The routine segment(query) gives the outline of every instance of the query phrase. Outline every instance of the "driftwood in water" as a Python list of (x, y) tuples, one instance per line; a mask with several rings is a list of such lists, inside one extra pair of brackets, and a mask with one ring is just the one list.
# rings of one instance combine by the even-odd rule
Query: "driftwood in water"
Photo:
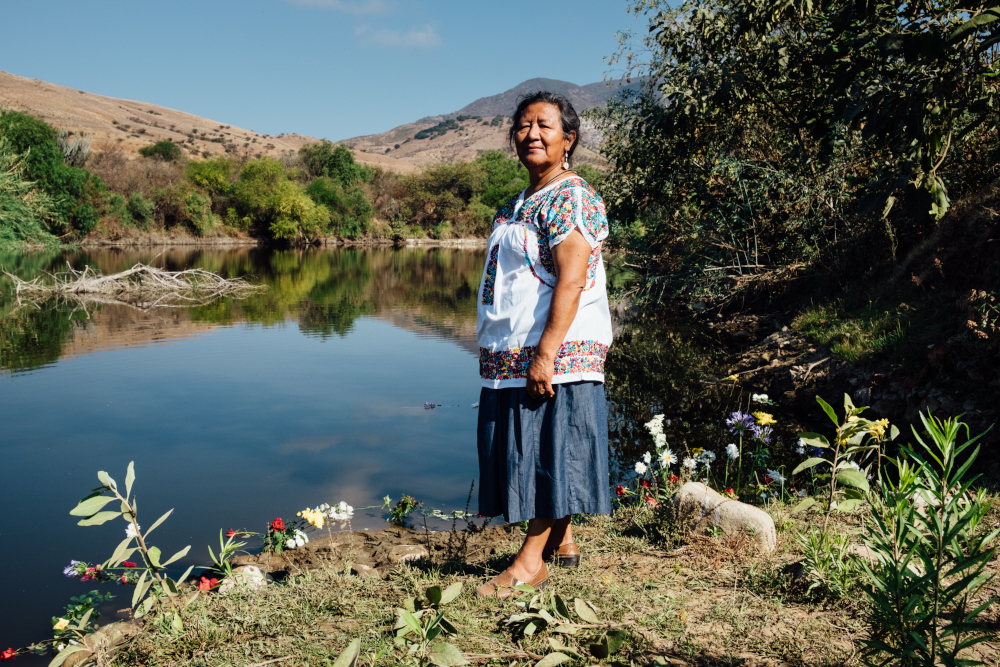
[(203, 269), (194, 269), (172, 272), (138, 263), (128, 270), (106, 276), (88, 266), (81, 271), (69, 267), (67, 272), (49, 274), (51, 281), (39, 277), (27, 282), (8, 272), (3, 271), (14, 283), (18, 301), (38, 302), (53, 296), (63, 297), (81, 301), (90, 301), (106, 303), (121, 303), (140, 308), (201, 305), (223, 296), (244, 297), (254, 292), (266, 289), (264, 285), (254, 285), (241, 278), (227, 279)]

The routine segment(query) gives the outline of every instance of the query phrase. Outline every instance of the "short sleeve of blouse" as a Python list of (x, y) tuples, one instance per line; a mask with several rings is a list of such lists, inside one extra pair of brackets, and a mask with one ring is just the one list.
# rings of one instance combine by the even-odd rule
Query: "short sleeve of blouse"
[(566, 185), (563, 185), (555, 196), (550, 207), (543, 214), (543, 221), (546, 227), (549, 247), (554, 247), (560, 243), (573, 231), (574, 227), (578, 227), (592, 248), (608, 236), (608, 224), (604, 204), (600, 197), (586, 182), (579, 179), (567, 179)]

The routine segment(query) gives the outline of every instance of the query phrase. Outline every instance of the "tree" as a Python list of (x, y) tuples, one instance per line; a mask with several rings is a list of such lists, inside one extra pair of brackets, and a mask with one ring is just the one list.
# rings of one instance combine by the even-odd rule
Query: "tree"
[(168, 140), (163, 140), (139, 149), (139, 153), (142, 157), (153, 158), (158, 158), (168, 162), (180, 160), (182, 156), (182, 152), (180, 146), (173, 142)]
[(356, 163), (353, 152), (347, 147), (341, 144), (335, 145), (328, 141), (324, 140), (318, 143), (302, 146), (299, 150), (299, 154), (310, 173), (313, 177), (325, 176), (346, 185), (361, 181), (368, 182), (371, 178), (371, 170)]

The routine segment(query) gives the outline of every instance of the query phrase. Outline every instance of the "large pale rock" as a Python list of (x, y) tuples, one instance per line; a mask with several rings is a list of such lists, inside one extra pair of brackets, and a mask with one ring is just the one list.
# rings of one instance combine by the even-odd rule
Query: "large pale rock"
[(262, 588), (269, 583), (268, 576), (257, 567), (250, 565), (244, 565), (233, 569), (232, 575), (224, 580), (219, 588), (219, 593), (225, 595), (230, 593), (235, 590), (248, 590)]
[(728, 499), (701, 482), (688, 482), (679, 489), (674, 498), (674, 504), (680, 523), (693, 529), (705, 528), (712, 526), (721, 529), (727, 536), (746, 535), (751, 537), (762, 554), (774, 551), (776, 544), (776, 532), (773, 520), (767, 513), (760, 509), (732, 499)]
[(429, 553), (425, 547), (421, 545), (397, 545), (392, 547), (389, 553), (389, 561), (395, 564), (407, 561), (414, 561), (429, 557)]
[(365, 564), (360, 564), (356, 563), (352, 565), (351, 571), (355, 576), (381, 578), (378, 569)]

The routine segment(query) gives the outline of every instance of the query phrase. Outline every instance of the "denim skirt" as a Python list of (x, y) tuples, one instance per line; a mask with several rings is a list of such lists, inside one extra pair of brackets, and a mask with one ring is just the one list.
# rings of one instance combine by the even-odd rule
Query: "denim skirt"
[(508, 523), (534, 519), (559, 519), (575, 513), (607, 514), (611, 512), (609, 488), (608, 439), (608, 415), (604, 385), (600, 382), (576, 382), (553, 385), (555, 396), (544, 401), (530, 398), (525, 387), (495, 389), (483, 387), (480, 399), (478, 421), (478, 447), (480, 471), (479, 513), (484, 516), (502, 515)]

